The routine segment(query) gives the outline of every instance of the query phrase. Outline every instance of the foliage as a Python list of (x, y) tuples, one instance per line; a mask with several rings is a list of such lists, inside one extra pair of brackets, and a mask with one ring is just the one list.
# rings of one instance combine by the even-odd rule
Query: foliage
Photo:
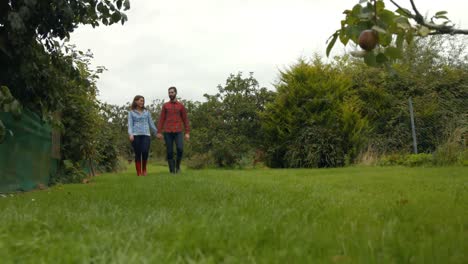
[[(97, 76), (104, 69), (91, 70), (89, 66), (91, 54), (76, 50), (74, 46), (68, 44), (70, 33), (80, 25), (91, 25), (95, 27), (101, 24), (108, 25), (128, 21), (124, 11), (130, 9), (129, 0), (76, 0), (68, 1), (60, 0), (48, 1), (26, 0), (24, 1), (0, 1), (0, 83), (9, 87), (13, 96), (26, 108), (40, 114), (45, 121), (50, 121), (54, 126), (62, 128), (62, 142), (61, 151), (63, 160), (69, 160), (73, 166), (61, 162), (64, 173), (73, 173), (72, 167), (80, 170), (80, 161), (93, 159), (97, 162), (111, 162), (113, 152), (103, 147), (106, 140), (113, 140), (112, 136), (105, 139), (100, 130), (103, 126), (103, 121), (99, 113), (99, 105), (96, 98), (97, 90), (95, 83)], [(64, 175), (67, 180), (79, 180), (79, 177), (68, 177)], [(107, 170), (115, 165), (108, 164), (104, 166)]]
[(66, 1), (62, 0), (46, 1), (30, 0), (26, 1), (2, 1), (0, 16), (0, 82), (10, 88), (14, 97), (18, 99), (24, 106), (33, 110), (38, 113), (42, 113), (45, 118), (52, 119), (51, 113), (61, 110), (64, 105), (64, 96), (67, 92), (63, 87), (64, 83), (71, 81), (79, 75), (79, 70), (74, 68), (70, 59), (64, 60), (63, 52), (67, 52), (68, 47), (62, 43), (79, 24), (90, 24), (97, 27), (101, 22), (106, 25), (126, 21), (126, 16), (122, 11), (129, 8), (128, 0), (120, 0), (106, 1), (96, 0), (86, 1), (82, 0)]
[(376, 151), (378, 155), (396, 152), (410, 152), (412, 141), (408, 100), (412, 98), (415, 114), (416, 130), (419, 152), (433, 153), (439, 145), (446, 140), (448, 134), (452, 133), (455, 128), (466, 126), (466, 115), (468, 109), (464, 99), (468, 96), (468, 61), (466, 44), (458, 38), (442, 39), (439, 35), (422, 39), (418, 39), (404, 49), (403, 53), (405, 58), (394, 65), (393, 72), (378, 68), (367, 67), (363, 62), (347, 57), (337, 58), (335, 64), (351, 77), (354, 89), (363, 103), (362, 108), (363, 113), (369, 120), (371, 131), (369, 135), (369, 147)]
[(267, 146), (267, 165), (275, 167), (321, 167), (342, 166), (349, 162), (353, 161), (365, 141), (368, 128), (368, 122), (361, 112), (362, 102), (352, 89), (351, 79), (340, 71), (340, 69), (329, 64), (324, 64), (318, 57), (311, 62), (301, 60), (285, 71), (281, 72), (280, 80), (276, 87), (278, 93), (273, 103), (268, 104), (262, 117), (262, 123), (265, 135), (265, 146)]
[[(127, 160), (133, 160), (133, 156), (131, 144), (130, 144), (127, 131), (128, 115), (129, 105), (120, 106), (104, 103), (100, 103), (100, 115), (103, 120), (104, 131), (101, 133), (101, 137), (108, 137), (108, 139), (103, 141), (103, 149), (108, 149), (112, 153), (116, 153), (115, 155), (125, 158)], [(110, 160), (114, 155), (114, 154), (106, 158)], [(109, 145), (105, 148), (104, 145)]]
[(378, 164), (384, 166), (389, 166), (396, 165), (413, 167), (416, 166), (440, 166), (461, 165), (465, 165), (468, 159), (468, 150), (465, 142), (466, 132), (466, 127), (455, 129), (446, 142), (438, 146), (436, 150), (433, 154), (427, 153), (412, 154), (396, 153), (385, 155), (380, 158)]
[(219, 94), (211, 95), (205, 94), (206, 102), (193, 105), (193, 110), (189, 110), (192, 127), (191, 151), (194, 153), (205, 153), (210, 151), (217, 166), (222, 167), (231, 167), (240, 165), (240, 162), (246, 154), (258, 148), (262, 140), (262, 134), (259, 113), (263, 111), (266, 103), (272, 100), (274, 93), (264, 88), (260, 88), (258, 83), (251, 73), (248, 77), (244, 78), (240, 72), (236, 75), (231, 74), (226, 81), (225, 86), (218, 85)]
[[(1, 86), (0, 89), (0, 111), (5, 112), (9, 112), (16, 118), (20, 118), (22, 112), (22, 108), (20, 104), (11, 94), (10, 90), (5, 86)], [(7, 129), (1, 119), (0, 121), (0, 144), (4, 141), (6, 136), (8, 132), (13, 133)]]
[(345, 144), (344, 139), (338, 135), (339, 133), (339, 127), (332, 125), (330, 127), (313, 124), (311, 124), (298, 131), (297, 136), (292, 139), (292, 143), (288, 144), (286, 153), (285, 154), (285, 160), (289, 167), (297, 168), (326, 167), (336, 167), (345, 165), (347, 157), (342, 146)]
[(394, 153), (396, 154), (385, 155), (379, 160), (378, 165), (385, 166), (406, 166), (410, 167), (423, 166), (434, 166), (434, 158), (433, 154), (426, 153), (412, 154), (398, 154)]
[(59, 170), (57, 174), (53, 175), (52, 175), (50, 180), (51, 184), (56, 184), (77, 183), (81, 183), (87, 176), (87, 175), (83, 169), (83, 168), (79, 162), (74, 162), (70, 160), (61, 160), (59, 166)]
[(88, 24), (94, 27), (101, 25), (99, 24), (110, 25), (120, 22), (123, 24), (128, 19), (123, 11), (130, 9), (129, 0), (76, 0), (66, 1), (62, 0), (46, 1), (31, 0), (19, 1), (2, 1), (0, 7), (0, 19), (2, 43), (0, 47), (3, 52), (10, 56), (14, 56), (21, 52), (16, 49), (18, 47), (28, 48), (31, 42), (37, 39), (44, 43), (48, 50), (52, 51), (58, 48), (56, 40), (57, 38), (62, 40), (70, 37), (70, 33), (80, 24)]
[(438, 146), (434, 154), (434, 159), (435, 165), (443, 166), (459, 164), (457, 165), (467, 165), (468, 161), (468, 148), (467, 144), (468, 128), (467, 126), (455, 129), (448, 137), (446, 141), (442, 144)]
[(454, 25), (447, 16), (447, 11), (438, 11), (428, 20), (422, 16), (416, 7), (413, 0), (410, 1), (414, 12), (402, 7), (392, 0), (389, 0), (396, 6), (397, 10), (390, 10), (385, 4), (385, 0), (361, 0), (352, 9), (348, 9), (343, 12), (346, 16), (341, 22), (341, 28), (334, 33), (330, 38), (326, 52), (327, 57), (338, 39), (346, 46), (350, 41), (359, 45), (359, 37), (362, 31), (370, 29), (377, 33), (379, 46), (375, 49), (370, 51), (361, 50), (352, 52), (353, 55), (363, 58), (365, 63), (370, 66), (388, 65), (396, 60), (404, 58), (402, 51), (405, 43), (410, 44), (416, 36), (424, 37), (434, 34), (468, 34), (468, 30), (462, 30), (456, 29)]
[(211, 152), (207, 152), (205, 153), (196, 153), (186, 160), (186, 166), (191, 169), (203, 169), (208, 168), (212, 166), (214, 166), (213, 156)]

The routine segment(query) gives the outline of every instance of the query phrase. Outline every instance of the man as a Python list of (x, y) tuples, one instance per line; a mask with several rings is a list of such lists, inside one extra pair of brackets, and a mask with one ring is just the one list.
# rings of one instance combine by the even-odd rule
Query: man
[[(184, 133), (187, 141), (190, 137), (190, 128), (186, 110), (182, 103), (177, 100), (177, 87), (170, 87), (168, 90), (170, 101), (163, 105), (157, 127), (158, 131), (157, 137), (162, 140), (163, 136), (161, 133), (163, 132), (167, 153), (167, 157), (170, 173), (179, 173), (183, 152)], [(176, 160), (174, 160), (174, 153), (173, 148), (174, 142), (176, 146), (177, 156)]]

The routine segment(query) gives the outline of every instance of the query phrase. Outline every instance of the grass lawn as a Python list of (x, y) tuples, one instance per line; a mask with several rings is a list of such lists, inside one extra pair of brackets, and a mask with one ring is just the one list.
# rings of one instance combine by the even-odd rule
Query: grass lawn
[(124, 173), (97, 176), (88, 184), (54, 186), (46, 190), (0, 197), (0, 263), (255, 263), (468, 263), (468, 168), (458, 167), (444, 168), (359, 167), (332, 169), (190, 170), (176, 176), (168, 174), (165, 167), (153, 166), (149, 177), (135, 177), (132, 169)]

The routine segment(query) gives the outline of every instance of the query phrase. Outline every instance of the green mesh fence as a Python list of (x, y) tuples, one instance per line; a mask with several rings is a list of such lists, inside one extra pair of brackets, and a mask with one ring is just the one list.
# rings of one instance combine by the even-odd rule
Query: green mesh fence
[(52, 130), (50, 126), (42, 121), (37, 115), (29, 111), (25, 110), (20, 120), (15, 120), (10, 113), (0, 113), (0, 118), (8, 129), (12, 131), (13, 135), (8, 134), (6, 140), (0, 146), (0, 192), (10, 192), (31, 190), (41, 186), (47, 186), (51, 175), (57, 172), (58, 161), (52, 154)]

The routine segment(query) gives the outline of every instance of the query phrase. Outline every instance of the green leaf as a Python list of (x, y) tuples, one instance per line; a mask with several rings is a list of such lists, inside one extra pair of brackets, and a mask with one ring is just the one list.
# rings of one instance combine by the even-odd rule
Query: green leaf
[(102, 2), (99, 2), (98, 6), (97, 4), (97, 9), (100, 13), (104, 13), (106, 10), (107, 9)]
[(118, 9), (120, 10), (121, 9), (123, 0), (118, 0), (116, 3)]
[(419, 30), (418, 31), (419, 35), (424, 37), (428, 35), (429, 35), (430, 31), (430, 29), (424, 26), (421, 26)]
[(352, 11), (352, 15), (357, 17), (358, 16), (361, 14), (362, 6), (360, 4), (356, 4), (353, 8)]
[(379, 19), (388, 26), (394, 24), (395, 16), (396, 15), (392, 12), (388, 10), (382, 10), (378, 15)]
[(338, 36), (338, 31), (334, 33), (331, 38), (332, 38), (330, 42), (327, 47), (326, 52), (326, 56), (328, 57), (339, 35)]
[(389, 33), (385, 34), (379, 34), (379, 44), (382, 46), (386, 47), (391, 44), (393, 39), (393, 35)]
[(435, 16), (445, 15), (449, 12), (445, 11), (440, 11), (436, 12)]
[(409, 45), (410, 42), (411, 44), (414, 38), (413, 31), (408, 31), (405, 36), (406, 41)]
[(389, 47), (387, 48), (386, 48), (384, 53), (385, 53), (386, 56), (392, 59), (398, 59), (402, 57), (402, 50), (398, 48), (394, 47)]
[(124, 10), (129, 10), (130, 8), (130, 1), (129, 0), (125, 0), (123, 4), (124, 6)]
[(377, 14), (381, 13), (382, 9), (383, 11), (385, 7), (385, 3), (383, 1), (379, 0), (380, 1), (376, 1), (376, 3), (375, 3), (377, 7)]
[(111, 17), (111, 23), (116, 23), (120, 21), (121, 17), (121, 16), (120, 12), (116, 11), (118, 12), (114, 12)]
[(371, 28), (374, 30), (380, 33), (385, 34), (388, 32), (384, 29), (378, 26), (375, 25)]
[(376, 61), (379, 65), (380, 64), (384, 63), (388, 61), (388, 59), (383, 53), (379, 53), (376, 57)]
[(377, 63), (375, 54), (372, 52), (368, 52), (364, 57), (364, 62), (369, 66), (373, 67), (377, 66)]
[(121, 19), (122, 26), (127, 20), (128, 22), (128, 18), (126, 14), (122, 13), (121, 14), (122, 18)]
[(114, 11), (112, 12), (116, 11), (115, 5), (111, 3), (108, 3), (109, 10)]
[(346, 46), (349, 41), (349, 37), (350, 36), (346, 35), (345, 31), (340, 31), (339, 37), (341, 42), (342, 42), (342, 44)]
[(406, 18), (401, 16), (396, 18), (395, 18), (394, 22), (397, 24), (397, 28), (398, 27), (405, 30), (409, 29), (411, 27), (409, 23), (408, 18)]
[(396, 41), (396, 44), (397, 48), (401, 49), (403, 48), (403, 44), (405, 36), (404, 33), (398, 33)]
[(397, 13), (405, 17), (410, 18), (411, 18), (411, 11), (405, 8), (400, 9), (399, 7), (396, 11), (396, 13)]

